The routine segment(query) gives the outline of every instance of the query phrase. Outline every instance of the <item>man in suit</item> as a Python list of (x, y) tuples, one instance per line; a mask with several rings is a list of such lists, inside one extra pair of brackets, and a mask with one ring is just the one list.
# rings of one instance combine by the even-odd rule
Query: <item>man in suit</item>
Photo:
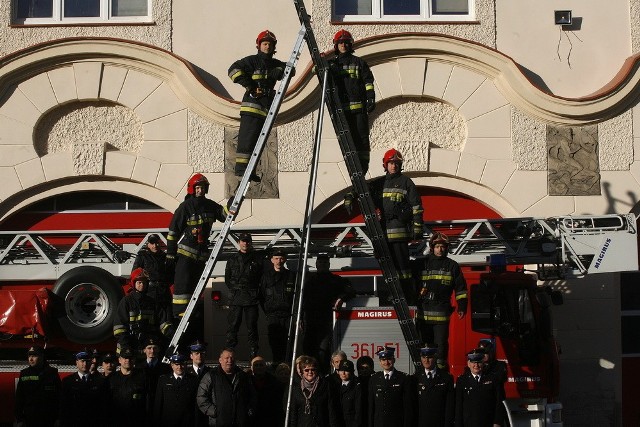
[(154, 415), (155, 425), (162, 427), (189, 427), (194, 425), (196, 412), (196, 407), (195, 403), (197, 390), (199, 382), (196, 375), (186, 375), (186, 357), (181, 354), (175, 354), (170, 357), (170, 365), (173, 373), (160, 375), (155, 395)]
[(149, 401), (154, 402), (156, 388), (160, 375), (171, 373), (171, 368), (166, 364), (161, 361), (159, 357), (160, 353), (160, 348), (158, 340), (152, 337), (148, 337), (142, 344), (144, 353), (147, 358), (143, 364), (143, 369), (148, 382)]
[(192, 363), (187, 366), (186, 371), (186, 375), (193, 375), (197, 377), (199, 382), (205, 374), (211, 369), (205, 365), (205, 359), (207, 344), (197, 340), (189, 346), (190, 356), (189, 356)]
[(454, 380), (452, 375), (436, 366), (437, 347), (427, 345), (420, 350), (422, 369), (416, 372), (413, 377), (416, 394), (414, 395), (417, 400), (414, 406), (417, 411), (417, 422), (419, 427), (449, 427), (453, 426), (455, 416), (454, 407), (455, 403)]
[(414, 426), (412, 420), (413, 416), (411, 383), (407, 374), (395, 369), (395, 347), (386, 347), (377, 353), (382, 371), (376, 373), (371, 377), (368, 390), (369, 398), (369, 427), (385, 427), (390, 426), (405, 427)]
[(60, 423), (61, 427), (83, 425), (102, 426), (106, 425), (106, 405), (108, 394), (108, 386), (106, 381), (101, 375), (93, 375), (89, 373), (92, 355), (89, 351), (83, 350), (75, 355), (77, 371), (62, 380), (60, 407)]

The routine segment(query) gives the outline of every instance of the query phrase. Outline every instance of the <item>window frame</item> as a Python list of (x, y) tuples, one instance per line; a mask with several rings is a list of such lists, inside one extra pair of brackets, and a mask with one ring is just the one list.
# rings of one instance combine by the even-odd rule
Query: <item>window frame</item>
[(420, 0), (420, 15), (383, 15), (383, 4), (385, 0), (371, 0), (372, 4), (372, 11), (370, 15), (339, 15), (335, 13), (335, 3), (341, 0), (332, 0), (332, 21), (348, 23), (364, 23), (377, 22), (381, 23), (390, 22), (457, 22), (463, 23), (476, 21), (475, 6), (476, 0), (467, 0), (469, 10), (469, 14), (435, 14), (432, 12), (433, 4), (433, 0)]
[(130, 24), (153, 23), (153, 15), (152, 0), (146, 0), (148, 14), (144, 16), (112, 16), (111, 12), (112, 0), (100, 0), (100, 16), (94, 17), (63, 17), (64, 3), (65, 0), (51, 0), (52, 4), (52, 17), (28, 18), (17, 18), (17, 7), (14, 2), (12, 17), (12, 25), (72, 25), (95, 24)]

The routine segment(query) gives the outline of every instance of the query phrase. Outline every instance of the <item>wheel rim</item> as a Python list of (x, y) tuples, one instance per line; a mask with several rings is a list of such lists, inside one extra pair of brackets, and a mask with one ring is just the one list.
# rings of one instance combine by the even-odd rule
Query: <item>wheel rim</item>
[(109, 309), (108, 298), (106, 293), (99, 287), (90, 283), (82, 283), (74, 286), (67, 294), (65, 298), (65, 309), (68, 319), (75, 325), (82, 328), (89, 328), (97, 326), (107, 318)]

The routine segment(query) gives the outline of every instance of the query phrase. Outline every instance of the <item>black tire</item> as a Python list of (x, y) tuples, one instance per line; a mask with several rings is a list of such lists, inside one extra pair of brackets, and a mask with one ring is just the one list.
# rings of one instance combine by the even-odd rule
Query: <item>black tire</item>
[(61, 330), (70, 341), (81, 344), (93, 344), (101, 342), (112, 336), (113, 321), (119, 302), (123, 296), (123, 290), (117, 279), (107, 271), (94, 266), (82, 266), (64, 273), (56, 282), (52, 291), (59, 299), (56, 304), (55, 311)]

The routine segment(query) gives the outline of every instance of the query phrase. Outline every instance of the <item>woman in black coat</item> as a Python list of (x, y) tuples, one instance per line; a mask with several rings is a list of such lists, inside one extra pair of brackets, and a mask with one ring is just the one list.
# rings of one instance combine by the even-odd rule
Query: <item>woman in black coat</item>
[(318, 375), (318, 364), (316, 359), (311, 357), (306, 357), (301, 360), (300, 365), (302, 376), (299, 381), (294, 381), (291, 396), (289, 427), (336, 427), (335, 409), (331, 403), (329, 388), (329, 382)]

